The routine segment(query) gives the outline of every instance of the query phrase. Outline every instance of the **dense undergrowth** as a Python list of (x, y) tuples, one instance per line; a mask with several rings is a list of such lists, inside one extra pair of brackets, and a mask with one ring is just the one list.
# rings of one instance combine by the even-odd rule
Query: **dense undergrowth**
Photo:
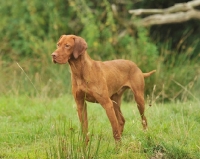
[[(56, 49), (56, 42), (62, 34), (75, 34), (83, 37), (88, 42), (88, 52), (93, 59), (100, 60), (110, 60), (120, 58), (129, 59), (133, 61), (145, 72), (157, 69), (156, 73), (146, 80), (146, 94), (155, 100), (159, 101), (172, 100), (180, 100), (184, 101), (188, 99), (198, 100), (197, 96), (199, 92), (200, 84), (199, 75), (200, 75), (198, 43), (198, 39), (192, 42), (183, 49), (172, 47), (173, 39), (169, 34), (169, 39), (162, 43), (156, 39), (161, 39), (162, 35), (158, 35), (153, 39), (151, 39), (151, 32), (148, 28), (136, 27), (134, 24), (135, 19), (126, 12), (135, 5), (129, 1), (123, 4), (116, 2), (111, 3), (107, 0), (100, 2), (93, 2), (85, 0), (66, 1), (62, 0), (56, 1), (51, 0), (42, 2), (38, 0), (30, 1), (25, 1), (15, 0), (13, 1), (0, 1), (0, 8), (1, 23), (0, 28), (0, 89), (0, 95), (19, 95), (23, 94), (31, 96), (46, 96), (57, 97), (67, 93), (71, 92), (69, 66), (65, 65), (54, 65), (51, 61), (51, 53)], [(125, 100), (129, 100), (133, 97), (127, 92), (125, 96)], [(118, 10), (114, 12), (112, 4), (115, 4)], [(178, 33), (180, 41), (185, 39), (185, 35), (181, 37)]]

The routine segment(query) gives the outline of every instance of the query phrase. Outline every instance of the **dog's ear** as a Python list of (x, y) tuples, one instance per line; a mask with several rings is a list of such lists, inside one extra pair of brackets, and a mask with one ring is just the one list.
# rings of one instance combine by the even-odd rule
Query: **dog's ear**
[(76, 59), (82, 54), (86, 51), (87, 47), (87, 43), (86, 42), (83, 38), (79, 37), (75, 37), (75, 40), (73, 54), (74, 58)]

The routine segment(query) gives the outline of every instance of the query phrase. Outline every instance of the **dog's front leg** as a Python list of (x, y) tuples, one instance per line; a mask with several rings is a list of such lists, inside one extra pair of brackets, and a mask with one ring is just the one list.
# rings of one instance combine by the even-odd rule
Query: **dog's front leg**
[(105, 110), (107, 115), (112, 127), (113, 135), (114, 138), (117, 142), (121, 140), (121, 134), (119, 130), (118, 120), (117, 119), (114, 108), (113, 104), (110, 98), (101, 98), (100, 100), (99, 98), (99, 103), (102, 105)]
[(84, 93), (78, 92), (77, 91), (75, 99), (77, 106), (77, 110), (79, 119), (81, 124), (81, 128), (83, 135), (84, 139), (85, 137), (86, 144), (88, 143), (89, 139), (88, 134), (87, 136), (88, 130), (88, 125), (87, 110), (87, 105), (85, 101)]

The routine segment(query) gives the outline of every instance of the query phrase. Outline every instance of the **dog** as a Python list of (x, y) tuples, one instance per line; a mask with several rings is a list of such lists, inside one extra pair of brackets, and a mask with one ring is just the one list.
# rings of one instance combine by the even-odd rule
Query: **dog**
[(60, 64), (64, 64), (68, 63), (70, 67), (71, 71), (72, 91), (77, 107), (78, 116), (82, 126), (82, 131), (86, 137), (86, 142), (89, 142), (88, 130), (87, 105), (85, 101), (94, 102), (99, 103), (105, 110), (112, 127), (113, 136), (116, 141), (120, 141), (122, 133), (124, 128), (125, 120), (122, 113), (120, 108), (122, 95), (127, 88), (131, 89), (133, 93), (136, 102), (141, 116), (143, 128), (147, 130), (147, 120), (144, 114), (145, 110), (144, 91), (145, 81), (144, 83), (144, 78), (148, 77), (156, 71), (156, 70), (147, 73), (143, 73), (137, 66), (134, 62), (127, 60), (123, 60), (123, 59), (107, 61), (104, 62), (91, 59), (87, 52), (87, 45), (86, 41), (82, 38), (78, 36), (72, 35), (62, 35), (57, 43), (57, 48), (52, 54), (52, 62)]

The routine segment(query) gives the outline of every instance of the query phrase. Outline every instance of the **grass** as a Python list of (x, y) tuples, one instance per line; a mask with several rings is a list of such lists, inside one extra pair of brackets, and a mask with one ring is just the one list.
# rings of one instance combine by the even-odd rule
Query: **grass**
[(104, 111), (102, 107), (97, 104), (88, 104), (89, 134), (91, 139), (88, 148), (84, 145), (80, 131), (78, 118), (76, 112), (76, 107), (71, 95), (67, 95), (49, 99), (48, 97), (42, 98), (38, 97), (32, 98), (25, 96), (0, 96), (0, 158), (74, 158), (107, 158), (111, 159), (132, 158), (144, 159), (148, 158), (155, 159), (163, 158), (190, 159), (195, 159), (200, 158), (200, 138), (199, 134), (200, 126), (200, 102), (195, 102), (159, 104), (155, 104), (151, 107), (147, 107), (146, 114), (149, 124), (149, 131), (143, 132), (139, 114), (135, 102), (123, 103), (122, 109), (126, 122), (121, 144), (116, 146), (112, 136), (111, 127)]

